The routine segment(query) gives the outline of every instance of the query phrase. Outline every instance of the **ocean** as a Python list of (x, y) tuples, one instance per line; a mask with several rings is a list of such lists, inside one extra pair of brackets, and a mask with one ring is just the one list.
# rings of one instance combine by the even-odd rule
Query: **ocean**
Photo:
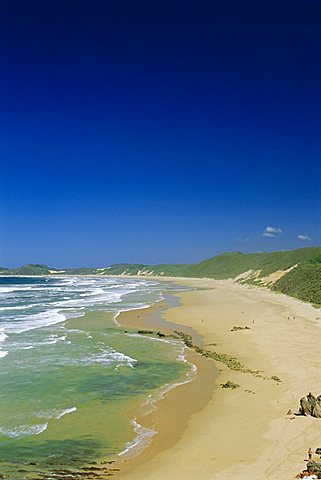
[[(145, 279), (89, 277), (60, 277), (0, 277), (0, 477), (14, 480), (35, 479), (81, 478), (90, 465), (107, 465), (125, 455), (135, 454), (147, 445), (156, 432), (137, 424), (134, 412), (148, 403), (152, 405), (163, 392), (176, 384), (188, 381), (193, 377), (193, 366), (185, 361), (184, 346), (180, 341), (137, 335), (137, 330), (121, 328), (116, 319), (121, 311), (144, 308), (163, 299), (174, 287), (169, 283)], [(92, 467), (98, 478), (98, 467)]]

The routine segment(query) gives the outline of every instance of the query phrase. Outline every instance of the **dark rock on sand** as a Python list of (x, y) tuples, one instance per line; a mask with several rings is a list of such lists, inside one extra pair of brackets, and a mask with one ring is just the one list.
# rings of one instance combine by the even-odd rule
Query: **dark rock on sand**
[(156, 334), (159, 338), (165, 338), (166, 336), (166, 335), (158, 331)]
[(300, 413), (303, 415), (308, 416), (312, 416), (316, 418), (321, 418), (321, 396), (320, 394), (317, 398), (310, 392), (306, 397), (302, 397), (300, 401)]
[(307, 468), (308, 472), (312, 474), (316, 474), (320, 480), (321, 476), (321, 462), (319, 462), (309, 461), (307, 464)]
[(233, 331), (244, 330), (248, 330), (251, 328), (247, 326), (232, 326), (234, 327), (230, 330)]
[(226, 383), (222, 384), (221, 385), (222, 388), (227, 389), (235, 389), (239, 387), (240, 387), (240, 385), (232, 382), (228, 380)]

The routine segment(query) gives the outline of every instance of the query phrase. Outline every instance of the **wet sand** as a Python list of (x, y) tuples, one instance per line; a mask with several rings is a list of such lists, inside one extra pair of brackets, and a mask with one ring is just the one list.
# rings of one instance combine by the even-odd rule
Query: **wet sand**
[[(194, 352), (189, 353), (188, 360), (197, 365), (199, 370), (196, 380), (176, 388), (157, 404), (157, 409), (153, 414), (138, 418), (139, 423), (157, 428), (158, 433), (143, 453), (123, 463), (118, 462), (121, 470), (117, 477), (126, 480), (195, 480), (263, 479), (271, 480), (292, 478), (304, 468), (307, 449), (320, 447), (320, 420), (287, 414), (287, 410), (298, 411), (299, 399), (310, 391), (318, 395), (321, 391), (320, 361), (319, 346), (321, 342), (321, 310), (294, 299), (263, 289), (242, 286), (229, 281), (220, 281), (196, 279), (171, 279), (177, 284), (197, 287), (198, 290), (176, 293), (182, 305), (163, 310), (161, 314), (165, 320), (183, 326), (179, 329), (190, 328), (203, 338), (206, 349), (235, 357), (247, 368), (261, 371), (261, 377), (229, 369), (225, 364), (202, 357)], [(157, 323), (153, 322), (153, 310), (161, 306), (157, 305), (145, 311), (124, 313), (117, 319), (121, 324), (153, 329)], [(228, 380), (241, 386), (233, 390), (220, 388)], [(250, 327), (245, 330), (231, 331), (233, 326)], [(281, 382), (271, 380), (272, 376), (280, 377)], [(163, 323), (161, 330), (166, 330)]]
[[(192, 381), (179, 385), (165, 393), (162, 399), (155, 403), (153, 411), (146, 415), (146, 407), (143, 406), (139, 412), (135, 411), (128, 412), (128, 418), (136, 418), (138, 423), (145, 427), (155, 430), (157, 434), (152, 440), (149, 446), (138, 455), (132, 455), (125, 457), (125, 462), (121, 459), (116, 466), (121, 469), (121, 474), (117, 478), (128, 473), (130, 476), (133, 469), (163, 451), (169, 449), (178, 442), (186, 428), (191, 417), (194, 413), (203, 409), (212, 397), (215, 386), (215, 381), (220, 373), (213, 363), (191, 350), (185, 349), (185, 356), (186, 360), (197, 367), (197, 374), (192, 376)], [(189, 327), (179, 325), (162, 319), (168, 307), (167, 301), (163, 301), (144, 310), (123, 312), (117, 319), (122, 327), (127, 327), (160, 331), (169, 335), (176, 329), (184, 330), (200, 343), (202, 342), (202, 337)]]

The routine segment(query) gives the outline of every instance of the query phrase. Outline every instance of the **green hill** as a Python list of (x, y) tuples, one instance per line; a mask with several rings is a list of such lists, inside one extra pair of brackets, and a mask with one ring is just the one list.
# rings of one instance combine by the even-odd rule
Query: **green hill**
[(241, 283), (265, 286), (277, 291), (317, 304), (321, 305), (321, 247), (309, 247), (301, 249), (286, 251), (254, 253), (246, 254), (239, 252), (233, 252), (221, 254), (192, 265), (184, 264), (168, 264), (152, 265), (121, 263), (112, 265), (102, 268), (81, 268), (58, 270), (44, 265), (30, 264), (14, 269), (0, 268), (0, 275), (96, 275), (122, 275), (126, 276), (135, 275), (149, 276), (153, 275), (179, 277), (177, 276), (202, 278), (227, 279), (233, 279)]
[(321, 260), (318, 264), (312, 261), (304, 263), (284, 276), (274, 284), (273, 289), (277, 291), (280, 291), (288, 295), (319, 305), (321, 305)]
[(225, 253), (200, 262), (190, 267), (189, 272), (189, 276), (201, 277), (201, 276), (219, 279), (233, 278), (249, 270), (261, 270), (260, 276), (265, 276), (278, 270), (285, 270), (295, 265), (321, 257), (321, 247), (309, 247), (300, 249), (288, 251), (282, 251), (266, 253), (255, 253), (245, 254), (238, 252)]
[(244, 254), (240, 252), (234, 252), (222, 254), (203, 261), (190, 267), (188, 271), (187, 275), (191, 277), (205, 277), (219, 279), (225, 279), (232, 278), (237, 279), (240, 283), (253, 284), (259, 286), (266, 286), (272, 289), (321, 306), (321, 247), (308, 247), (290, 251), (282, 251), (267, 253), (258, 253)]
[(43, 275), (57, 275), (61, 274), (66, 275), (85, 275), (94, 274), (98, 273), (96, 268), (80, 268), (59, 270), (55, 268), (40, 264), (27, 264), (17, 268), (11, 269), (0, 267), (0, 275), (14, 275), (18, 276), (20, 275), (24, 276)]
[(10, 274), (19, 275), (46, 275), (50, 273), (49, 271), (49, 267), (45, 265), (35, 264), (28, 264), (21, 267), (15, 268), (17, 269), (10, 270)]

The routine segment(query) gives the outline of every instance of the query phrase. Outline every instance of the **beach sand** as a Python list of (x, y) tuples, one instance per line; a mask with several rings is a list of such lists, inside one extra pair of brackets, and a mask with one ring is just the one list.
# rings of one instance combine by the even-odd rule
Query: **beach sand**
[[(167, 394), (157, 405), (157, 410), (150, 415), (138, 417), (139, 423), (145, 426), (153, 426), (158, 432), (149, 446), (139, 455), (118, 464), (121, 470), (117, 477), (123, 480), (196, 480), (291, 479), (304, 468), (308, 448), (321, 447), (321, 420), (310, 417), (287, 415), (289, 408), (294, 413), (298, 412), (300, 398), (308, 393), (321, 394), (320, 355), (319, 350), (321, 343), (321, 310), (297, 300), (262, 288), (242, 286), (231, 281), (220, 281), (201, 279), (172, 279), (177, 285), (196, 286), (197, 290), (176, 293), (182, 305), (162, 310), (161, 316), (166, 320), (195, 331), (195, 343), (200, 342), (200, 334), (207, 349), (235, 357), (247, 368), (261, 371), (264, 378), (230, 369), (222, 363), (207, 359), (191, 351), (187, 358), (199, 368), (196, 380), (176, 388)], [(144, 311), (123, 313), (118, 319), (121, 324), (153, 329), (158, 324), (154, 312), (161, 306), (157, 305)], [(222, 389), (220, 385), (229, 380), (241, 386), (235, 389)], [(249, 326), (248, 330), (230, 331), (234, 326)], [(161, 324), (162, 331), (170, 331), (173, 326)], [(281, 382), (271, 380), (272, 375), (279, 377)]]

